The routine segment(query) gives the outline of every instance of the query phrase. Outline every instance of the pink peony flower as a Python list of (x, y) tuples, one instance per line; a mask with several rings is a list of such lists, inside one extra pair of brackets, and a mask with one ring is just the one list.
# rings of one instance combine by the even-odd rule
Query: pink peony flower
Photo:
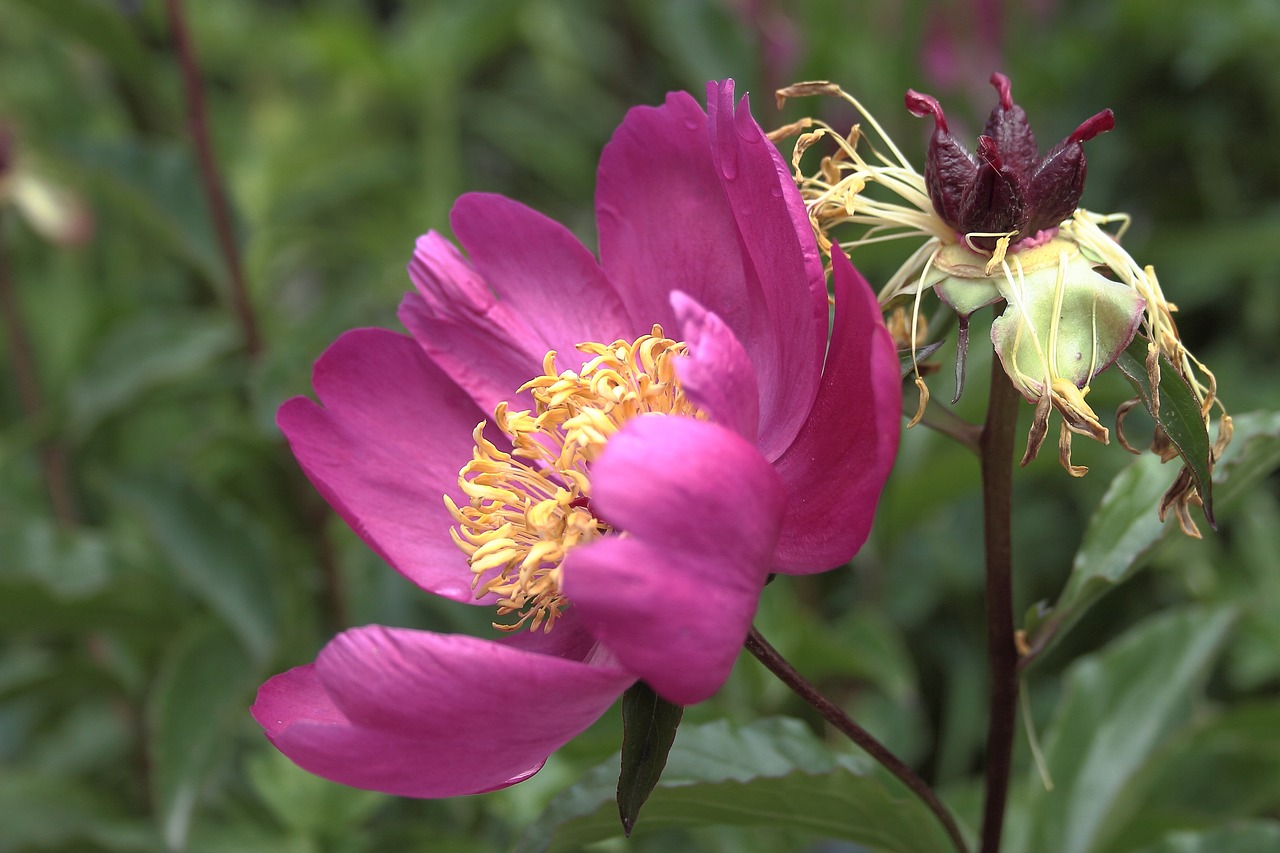
[(307, 771), (350, 785), (414, 797), (454, 796), (499, 789), (534, 775), (550, 754), (594, 722), (638, 678), (670, 702), (692, 704), (710, 697), (728, 677), (770, 572), (806, 573), (842, 565), (862, 546), (897, 447), (901, 404), (898, 362), (873, 294), (842, 253), (833, 256), (836, 313), (828, 347), (828, 303), (823, 267), (802, 202), (783, 162), (729, 82), (709, 84), (706, 114), (687, 93), (671, 94), (662, 107), (632, 109), (601, 156), (597, 197), (600, 262), (560, 225), (505, 197), (470, 193), (457, 201), (450, 222), (470, 261), (437, 233), (420, 237), (409, 271), (417, 292), (407, 294), (398, 315), (413, 337), (373, 328), (346, 332), (316, 363), (313, 380), (320, 405), (300, 396), (283, 404), (277, 419), (303, 469), (328, 501), (380, 556), (420, 587), (451, 599), (496, 607), (508, 633), (496, 640), (369, 625), (341, 633), (310, 663), (275, 677), (262, 686), (252, 712), (274, 745)]

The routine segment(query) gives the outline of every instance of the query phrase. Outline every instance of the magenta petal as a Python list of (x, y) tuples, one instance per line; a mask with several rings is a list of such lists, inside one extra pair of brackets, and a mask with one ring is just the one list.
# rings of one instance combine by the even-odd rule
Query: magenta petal
[(661, 108), (632, 108), (604, 151), (599, 165), (596, 203), (602, 264), (638, 322), (658, 322), (670, 329), (672, 317), (666, 302), (669, 290), (680, 290), (720, 317), (742, 342), (754, 365), (761, 401), (758, 445), (767, 458), (774, 458), (790, 444), (816, 392), (827, 327), (825, 284), (814, 238), (797, 191), (779, 156), (744, 106), (735, 113), (730, 82), (711, 89), (709, 118), (686, 93), (672, 93)]
[[(668, 331), (676, 327), (674, 314), (668, 302), (669, 291), (680, 289), (717, 312), (736, 330), (749, 325), (751, 299), (759, 297), (742, 289), (745, 276), (738, 233), (711, 160), (707, 138), (706, 115), (689, 93), (670, 92), (663, 107), (632, 107), (603, 150), (597, 174), (596, 208), (601, 262), (638, 325), (659, 323)], [(714, 302), (708, 299), (718, 293), (724, 294)]]
[(744, 640), (770, 569), (786, 493), (776, 473), (756, 449), (734, 432), (715, 424), (682, 417), (647, 416), (631, 421), (610, 441), (592, 469), (592, 505), (600, 517), (624, 533), (572, 550), (564, 562), (564, 591), (580, 621), (618, 660), (669, 701), (687, 705), (705, 700), (723, 685)]
[(464, 557), (448, 535), (453, 521), (443, 502), (444, 493), (464, 502), (457, 481), (459, 469), (473, 456), (472, 430), (484, 417), (469, 396), (438, 369), (411, 338), (381, 329), (362, 329), (343, 334), (316, 362), (312, 382), (322, 405), (300, 396), (283, 403), (276, 417), (306, 475), (345, 521), (386, 561), (422, 588), (459, 601), (472, 600), (471, 576)]
[(462, 636), (370, 626), (343, 632), (324, 648), (313, 666), (296, 668), (270, 680), (261, 688), (252, 712), (274, 745), (305, 770), (344, 784), (410, 797), (446, 797), (490, 791), (521, 781), (537, 771), (549, 755), (598, 719), (635, 678), (618, 667), (525, 651), (506, 644)]
[[(712, 155), (720, 174), (731, 214), (735, 218), (748, 264), (761, 290), (765, 313), (756, 317), (749, 337), (743, 337), (755, 360), (761, 395), (761, 432), (758, 444), (768, 459), (775, 459), (793, 440), (812, 404), (817, 390), (827, 338), (829, 316), (825, 273), (806, 209), (788, 169), (777, 150), (751, 116), (746, 95), (734, 106), (734, 81), (707, 84), (708, 116)], [(767, 341), (766, 352), (756, 353), (756, 340)], [(717, 303), (703, 303), (718, 312)]]
[(509, 308), (540, 336), (541, 353), (556, 349), (562, 367), (576, 369), (584, 360), (574, 347), (588, 340), (607, 343), (620, 338), (631, 339), (650, 328), (650, 321), (643, 322), (637, 332), (616, 292), (589, 251), (564, 226), (512, 200), (497, 195), (472, 193), (459, 197), (452, 210), (450, 223), (480, 276)]
[(759, 394), (753, 367), (747, 354), (734, 334), (718, 316), (706, 310), (689, 296), (677, 291), (671, 295), (671, 302), (678, 319), (681, 339), (689, 345), (688, 356), (678, 363), (677, 370), (682, 388), (693, 405), (708, 415), (711, 420), (731, 428), (749, 442), (755, 442), (759, 420)]
[(836, 306), (833, 335), (817, 400), (795, 442), (774, 465), (788, 485), (787, 513), (776, 555), (778, 571), (795, 574), (827, 570), (850, 560), (867, 538), (880, 495), (897, 453), (901, 415), (901, 383), (895, 347), (883, 324), (877, 300), (868, 285), (837, 246), (832, 253)]
[(418, 292), (406, 295), (399, 309), (399, 319), (439, 367), (470, 393), (484, 412), (491, 413), (499, 401), (515, 401), (517, 388), (542, 371), (542, 362), (548, 348), (543, 335), (535, 330), (505, 302), (499, 300), (452, 243), (433, 231), (418, 239), (408, 273)]

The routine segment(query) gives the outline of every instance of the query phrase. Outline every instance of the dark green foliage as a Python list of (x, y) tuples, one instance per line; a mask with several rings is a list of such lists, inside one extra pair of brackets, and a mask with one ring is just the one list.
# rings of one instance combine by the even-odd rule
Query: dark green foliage
[[(367, 622), (484, 633), (489, 614), (431, 599), (376, 560), (324, 507), (294, 463), (273, 421), (281, 400), (309, 392), (310, 363), (345, 328), (392, 326), (415, 236), (447, 227), (450, 202), (467, 189), (505, 192), (565, 222), (591, 244), (594, 176), (598, 152), (629, 107), (732, 75), (766, 128), (812, 113), (848, 125), (835, 100), (794, 101), (778, 114), (768, 88), (796, 80), (829, 78), (859, 96), (921, 169), (929, 130), (901, 106), (908, 86), (945, 98), (954, 132), (969, 140), (990, 104), (989, 72), (1004, 70), (1045, 141), (1068, 134), (1082, 116), (1113, 108), (1116, 130), (1091, 142), (1085, 208), (1134, 214), (1126, 248), (1158, 271), (1186, 343), (1214, 372), (1232, 414), (1275, 408), (1280, 397), (1280, 158), (1280, 11), (1260, 0), (1178, 5), (1148, 0), (1006, 4), (1003, 59), (983, 54), (968, 4), (646, 0), (186, 3), (263, 349), (249, 357), (188, 135), (177, 70), (159, 0), (0, 0), (0, 124), (13, 132), (13, 167), (74, 192), (93, 214), (93, 237), (77, 247), (51, 244), (13, 206), (0, 201), (0, 257), (31, 347), (16, 357), (6, 330), (0, 350), (0, 851), (479, 851), (559, 849), (621, 835), (613, 802), (621, 724), (616, 711), (556, 755), (534, 779), (501, 793), (445, 802), (416, 802), (342, 788), (307, 775), (273, 752), (247, 713), (258, 683), (312, 657), (334, 630)], [(1111, 447), (1074, 445), (1089, 476), (1072, 481), (1048, 453), (1015, 477), (1016, 612), (1052, 601), (1027, 629), (1044, 651), (1028, 675), (1028, 702), (1056, 788), (1046, 793), (1021, 742), (1014, 771), (1009, 850), (1160, 851), (1262, 850), (1279, 846), (1280, 521), (1276, 414), (1237, 418), (1237, 442), (1219, 468), (1215, 532), (1196, 542), (1160, 528), (1154, 506), (1177, 470)], [(970, 829), (976, 826), (986, 693), (976, 466), (967, 450), (922, 426), (909, 432), (870, 541), (851, 568), (768, 586), (757, 624), (774, 645), (940, 790)], [(919, 804), (832, 737), (749, 657), (714, 700), (690, 709), (628, 850), (817, 850), (828, 835), (888, 849), (933, 850), (941, 837)], [(1115, 370), (1096, 379), (1090, 401), (1104, 417), (1132, 392)], [(892, 244), (853, 259), (877, 286), (902, 260)], [(925, 44), (950, 32), (954, 62), (926, 61)], [(985, 328), (973, 329), (970, 376), (984, 376)], [(981, 389), (971, 389), (957, 411), (980, 422)], [(17, 377), (25, 371), (39, 382), (36, 411)], [(1144, 414), (1132, 413), (1125, 432), (1139, 446)]]

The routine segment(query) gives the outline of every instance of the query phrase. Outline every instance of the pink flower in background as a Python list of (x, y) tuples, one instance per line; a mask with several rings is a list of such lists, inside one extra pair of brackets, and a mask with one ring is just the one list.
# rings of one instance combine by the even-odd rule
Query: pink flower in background
[(707, 113), (686, 93), (671, 94), (662, 107), (632, 109), (601, 156), (596, 204), (600, 261), (562, 226), (507, 198), (472, 193), (457, 200), (450, 222), (469, 259), (435, 232), (420, 238), (409, 271), (416, 289), (400, 306), (410, 337), (375, 328), (344, 334), (316, 363), (313, 380), (319, 404), (301, 396), (284, 403), (277, 418), (305, 472), (328, 501), (377, 553), (414, 583), (445, 598), (494, 607), (505, 634), (495, 640), (371, 625), (342, 632), (310, 663), (275, 677), (262, 686), (252, 712), (272, 742), (302, 768), (342, 783), (408, 796), (441, 797), (495, 790), (530, 777), (554, 751), (594, 722), (637, 679), (671, 702), (690, 705), (710, 697), (728, 677), (770, 572), (805, 573), (842, 565), (862, 546), (897, 447), (901, 404), (898, 362), (873, 294), (841, 252), (833, 255), (836, 313), (828, 347), (828, 300), (821, 260), (802, 202), (783, 162), (727, 82), (709, 85)]

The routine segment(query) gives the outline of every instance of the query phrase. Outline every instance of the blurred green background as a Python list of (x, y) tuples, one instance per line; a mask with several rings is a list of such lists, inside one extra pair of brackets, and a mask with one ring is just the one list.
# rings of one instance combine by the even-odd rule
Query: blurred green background
[[(832, 79), (860, 98), (920, 167), (929, 127), (901, 106), (908, 86), (940, 96), (959, 135), (971, 140), (994, 102), (989, 72), (1006, 71), (1045, 148), (1103, 106), (1116, 111), (1116, 130), (1089, 143), (1086, 208), (1134, 214), (1126, 248), (1157, 269), (1189, 347), (1215, 370), (1232, 413), (1276, 407), (1280, 388), (1280, 6), (1271, 0), (957, 2), (468, 0), (284, 0), (190, 4), (187, 11), (262, 346), (248, 349), (190, 143), (177, 54), (157, 0), (0, 0), (0, 170), (0, 269), (5, 323), (0, 368), (0, 850), (510, 850), (552, 797), (618, 748), (616, 711), (563, 751), (531, 782), (483, 797), (424, 803), (353, 791), (310, 777), (273, 753), (246, 712), (258, 683), (309, 659), (337, 629), (368, 622), (482, 633), (488, 615), (433, 600), (383, 565), (324, 506), (300, 474), (273, 423), (278, 404), (309, 389), (310, 362), (345, 328), (392, 326), (415, 236), (446, 227), (451, 200), (468, 189), (503, 192), (562, 220), (593, 246), (592, 192), (597, 154), (628, 108), (731, 75), (766, 129), (811, 113), (845, 127), (853, 117), (835, 101), (798, 101), (777, 112), (770, 91), (796, 79)], [(850, 569), (771, 585), (759, 621), (766, 636), (927, 777), (971, 822), (986, 722), (977, 467), (967, 452), (920, 428), (909, 432), (871, 542)], [(1169, 828), (1280, 814), (1280, 510), (1273, 476), (1220, 509), (1221, 529), (1198, 542), (1169, 536), (1147, 571), (1106, 598), (1029, 677), (1028, 707), (1043, 727), (1058, 703), (1065, 668), (1161, 607), (1226, 605), (1236, 618), (1203, 690), (1185, 697), (1187, 721), (1230, 715), (1251, 759), (1187, 765), (1222, 787), (1217, 802), (1191, 800), (1092, 849), (1140, 849)], [(1017, 475), (1018, 611), (1059, 594), (1087, 520), (1128, 454), (1078, 440), (1075, 458), (1093, 471), (1072, 481), (1049, 452)], [(688, 711), (685, 724), (785, 714), (812, 721), (808, 712), (747, 658), (716, 700)], [(644, 828), (627, 849), (850, 849), (778, 830)], [(985, 329), (978, 322), (963, 415), (981, 418)], [(1107, 421), (1129, 387), (1108, 374), (1089, 398)], [(874, 284), (895, 268), (900, 252), (854, 257)], [(1022, 746), (1014, 786), (1032, 782)], [(935, 383), (935, 398), (950, 397), (949, 367)]]

